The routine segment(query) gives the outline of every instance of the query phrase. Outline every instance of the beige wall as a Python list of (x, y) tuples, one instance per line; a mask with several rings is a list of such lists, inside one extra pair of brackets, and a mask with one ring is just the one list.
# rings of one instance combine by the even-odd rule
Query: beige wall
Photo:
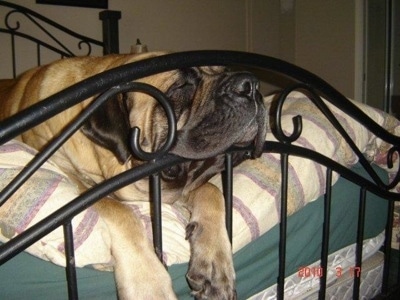
[(253, 21), (251, 33), (253, 41), (250, 48), (251, 51), (273, 56), (295, 64), (310, 71), (323, 78), (346, 96), (359, 100), (362, 96), (363, 60), (363, 18), (362, 14), (363, 8), (362, 0), (336, 0), (332, 1), (310, 0), (288, 0), (274, 1), (269, 0), (265, 1), (251, 1), (253, 9), (252, 17)]
[(295, 46), (295, 63), (300, 66), (309, 70), (319, 75), (327, 81), (335, 85), (336, 88), (347, 96), (354, 97), (355, 71), (355, 40), (356, 36), (355, 27), (355, 1), (343, 0), (328, 1), (314, 0), (302, 0), (296, 2)]
[[(248, 22), (247, 1), (237, 0), (199, 0), (137, 0), (133, 1), (119, 0), (109, 0), (109, 9), (122, 11), (122, 18), (119, 23), (120, 33), (120, 52), (129, 52), (131, 45), (135, 44), (137, 38), (148, 45), (149, 50), (163, 50), (174, 51), (200, 49), (226, 49), (247, 51)], [(30, 8), (63, 24), (70, 29), (97, 39), (102, 39), (101, 24), (98, 18), (99, 9), (35, 4), (35, 0), (14, 0), (13, 2)], [(19, 51), (25, 59), (19, 67), (19, 71), (34, 66), (27, 63), (34, 50), (31, 46), (19, 46)], [(0, 79), (9, 75), (2, 75), (10, 70), (9, 55), (2, 55), (7, 57), (7, 61), (0, 61)], [(5, 39), (4, 35), (0, 39), (0, 43), (4, 48), (2, 52), (7, 52)], [(48, 62), (58, 57), (48, 56)], [(14, 15), (14, 21), (22, 17)], [(0, 12), (1, 21), (4, 15)], [(95, 54), (101, 54), (98, 50)]]
[(138, 38), (148, 45), (150, 50), (168, 50), (172, 51), (215, 48), (213, 49), (224, 49), (245, 50), (245, 21), (245, 1), (222, 0), (217, 1), (209, 0), (204, 1), (192, 0), (187, 1), (177, 0), (155, 0), (150, 1), (142, 0), (136, 1), (110, 0), (110, 9), (122, 10), (123, 16), (120, 25), (121, 51), (128, 51), (131, 44)]
[[(138, 37), (151, 50), (166, 50), (175, 51), (201, 49), (224, 49), (255, 52), (287, 60), (316, 73), (331, 83), (346, 95), (352, 97), (354, 93), (355, 75), (355, 2), (360, 1), (338, 0), (332, 1), (310, 0), (293, 1), (289, 0), (153, 0), (136, 0), (132, 1), (120, 0), (109, 0), (109, 9), (122, 11), (120, 23), (120, 52), (128, 52)], [(99, 9), (46, 5), (37, 5), (34, 0), (13, 0), (14, 3), (21, 4), (60, 22), (72, 30), (101, 40), (101, 24), (98, 18)], [(0, 59), (0, 78), (6, 77), (5, 73), (9, 72), (9, 59), (7, 55), (1, 55), (8, 58), (6, 62)], [(34, 49), (23, 46), (20, 50), (28, 62)], [(32, 66), (23, 62), (20, 71)], [(58, 58), (50, 55), (46, 59), (50, 61)], [(6, 43), (0, 37), (0, 48)], [(2, 49), (4, 54), (7, 49)], [(95, 54), (101, 54), (98, 50)]]

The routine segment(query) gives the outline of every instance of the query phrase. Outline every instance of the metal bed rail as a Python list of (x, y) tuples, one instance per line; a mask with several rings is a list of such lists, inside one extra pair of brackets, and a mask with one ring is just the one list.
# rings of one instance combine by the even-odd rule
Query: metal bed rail
[[(71, 228), (71, 221), (73, 217), (103, 197), (124, 186), (146, 177), (150, 177), (153, 198), (154, 216), (154, 244), (157, 254), (162, 252), (161, 212), (160, 207), (161, 201), (159, 171), (187, 160), (167, 153), (175, 138), (175, 125), (171, 106), (161, 92), (150, 86), (131, 84), (134, 80), (165, 71), (203, 65), (222, 65), (258, 68), (290, 77), (297, 83), (282, 92), (276, 108), (273, 128), (277, 142), (267, 141), (264, 145), (264, 152), (280, 153), (281, 157), (281, 199), (282, 203), (280, 231), (278, 288), (278, 299), (284, 299), (285, 258), (286, 254), (286, 239), (288, 172), (288, 158), (293, 155), (312, 160), (327, 167), (327, 176), (321, 258), (321, 267), (326, 269), (329, 239), (329, 223), (331, 192), (331, 172), (336, 172), (348, 180), (357, 184), (360, 188), (360, 196), (356, 258), (355, 267), (361, 267), (365, 201), (367, 193), (374, 193), (388, 200), (388, 206), (392, 207), (394, 202), (399, 200), (399, 194), (390, 191), (400, 180), (399, 172), (389, 184), (384, 183), (374, 171), (351, 139), (321, 99), (321, 96), (361, 123), (377, 136), (393, 145), (388, 155), (388, 165), (392, 164), (393, 153), (399, 152), (400, 138), (384, 130), (326, 82), (307, 71), (277, 59), (255, 54), (227, 51), (192, 51), (156, 57), (122, 66), (94, 76), (52, 96), (6, 120), (0, 122), (0, 145), (6, 142), (32, 127), (93, 95), (101, 95), (68, 128), (31, 162), (0, 194), (0, 203), (5, 202), (12, 193), (17, 188), (54, 153), (71, 134), (75, 132), (96, 107), (108, 100), (111, 96), (122, 91), (133, 90), (148, 93), (162, 103), (168, 117), (170, 128), (167, 141), (159, 151), (152, 153), (143, 152), (138, 142), (139, 134), (138, 129), (133, 129), (131, 148), (134, 154), (147, 162), (140, 166), (122, 173), (95, 186), (29, 229), (0, 247), (0, 264), (2, 264), (48, 233), (60, 226), (64, 226), (66, 255), (66, 273), (70, 300), (78, 297)], [(283, 105), (289, 93), (298, 89), (306, 91), (313, 102), (342, 135), (358, 157), (361, 164), (372, 179), (362, 177), (329, 158), (314, 151), (293, 145), (294, 141), (301, 136), (302, 128), (301, 115), (293, 118), (294, 129), (290, 135), (286, 135), (280, 124)], [(224, 175), (224, 192), (227, 204), (227, 226), (230, 238), (232, 236), (232, 165), (231, 154), (236, 151), (251, 153), (252, 148), (232, 148), (227, 151)], [(388, 217), (385, 246), (386, 248), (384, 278), (388, 277), (388, 268), (390, 257), (391, 226), (393, 214)], [(325, 299), (326, 273), (321, 278), (319, 299)], [(353, 299), (358, 299), (359, 293), (360, 278), (355, 275)], [(382, 295), (388, 295), (392, 288), (387, 285), (388, 279), (382, 286)]]
[[(18, 75), (17, 66), (17, 40), (18, 38), (32, 42), (36, 47), (36, 63), (38, 67), (42, 62), (42, 50), (47, 49), (57, 54), (62, 58), (66, 57), (90, 55), (94, 47), (101, 47), (103, 54), (119, 53), (119, 48), (118, 21), (121, 17), (121, 11), (104, 10), (99, 13), (99, 18), (102, 22), (102, 32), (103, 40), (101, 41), (82, 35), (65, 27), (30, 9), (5, 1), (0, 1), (0, 6), (7, 9), (4, 19), (4, 27), (0, 27), (0, 32), (10, 36), (11, 50), (12, 73), (14, 78)], [(77, 43), (70, 46), (60, 40), (67, 40), (65, 36), (72, 38)], [(27, 32), (22, 25), (29, 29)]]

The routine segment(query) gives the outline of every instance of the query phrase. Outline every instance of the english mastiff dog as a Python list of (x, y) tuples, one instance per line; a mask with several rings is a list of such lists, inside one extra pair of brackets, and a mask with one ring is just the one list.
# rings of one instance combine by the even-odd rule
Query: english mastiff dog
[[(260, 154), (265, 135), (265, 110), (261, 96), (258, 90), (259, 82), (252, 74), (243, 72), (229, 72), (221, 67), (200, 67), (162, 73), (138, 80), (152, 85), (164, 92), (171, 102), (177, 119), (177, 139), (170, 153), (194, 160), (163, 171), (161, 175), (162, 179), (163, 201), (171, 203), (181, 201), (189, 208), (191, 215), (187, 228), (186, 237), (190, 241), (191, 253), (187, 280), (196, 299), (236, 299), (235, 275), (230, 244), (225, 227), (225, 212), (223, 194), (206, 180), (224, 168), (223, 155), (217, 155), (232, 146), (256, 143), (256, 154)], [(116, 96), (95, 112), (79, 131), (72, 136), (52, 158), (83, 190), (95, 184), (142, 163), (131, 154), (128, 139), (131, 128), (137, 125), (141, 130), (140, 144), (143, 150), (150, 152), (156, 151), (164, 143), (168, 126), (165, 114), (159, 103), (144, 93), (130, 92)], [(119, 299), (176, 299), (168, 273), (157, 257), (140, 221), (124, 203), (131, 200), (148, 200), (148, 182), (142, 179), (95, 203), (95, 209), (106, 222), (112, 239), (111, 252), (114, 259), (114, 269)], [(113, 55), (101, 57), (84, 57), (64, 59), (28, 71), (16, 79), (0, 81), (0, 119), (4, 119), (37, 102), (97, 73), (128, 63), (161, 54), (157, 53), (147, 53), (142, 55)], [(87, 100), (65, 111), (19, 136), (22, 141), (40, 150), (89, 104), (92, 99)], [(238, 153), (233, 157), (235, 165), (242, 160), (242, 154)]]

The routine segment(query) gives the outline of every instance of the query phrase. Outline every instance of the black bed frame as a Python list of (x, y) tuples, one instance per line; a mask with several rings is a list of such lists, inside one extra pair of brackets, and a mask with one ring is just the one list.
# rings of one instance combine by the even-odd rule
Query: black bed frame
[[(0, 194), (0, 206), (38, 169), (82, 124), (95, 108), (102, 104), (114, 95), (122, 92), (135, 90), (150, 94), (163, 105), (169, 121), (169, 135), (164, 146), (157, 153), (146, 153), (140, 147), (137, 127), (132, 130), (131, 148), (133, 153), (147, 163), (118, 175), (95, 186), (46, 218), (0, 247), (0, 265), (4, 263), (53, 230), (60, 226), (64, 228), (66, 256), (66, 273), (69, 299), (78, 299), (76, 272), (74, 262), (74, 250), (71, 223), (72, 218), (103, 197), (122, 187), (142, 178), (150, 177), (154, 213), (153, 229), (155, 253), (162, 253), (160, 170), (182, 162), (186, 159), (167, 153), (174, 141), (176, 126), (173, 111), (166, 97), (158, 90), (151, 86), (131, 82), (137, 79), (165, 71), (195, 66), (212, 65), (223, 65), (264, 70), (290, 79), (291, 85), (283, 89), (273, 118), (274, 122), (273, 127), (277, 142), (267, 141), (264, 145), (264, 152), (279, 153), (281, 157), (282, 181), (281, 192), (282, 196), (279, 253), (280, 262), (278, 278), (278, 299), (284, 299), (286, 241), (288, 170), (288, 158), (293, 155), (313, 160), (327, 167), (327, 176), (321, 258), (321, 268), (326, 270), (329, 239), (329, 223), (332, 177), (332, 172), (336, 172), (360, 187), (359, 212), (355, 267), (361, 267), (365, 203), (367, 193), (373, 193), (388, 200), (388, 217), (385, 243), (382, 250), (385, 254), (382, 290), (379, 298), (386, 299), (398, 293), (399, 284), (399, 265), (395, 266), (395, 284), (389, 284), (390, 268), (393, 264), (391, 243), (394, 203), (400, 200), (400, 195), (389, 191), (400, 181), (400, 174), (389, 184), (382, 182), (369, 163), (321, 99), (323, 97), (359, 122), (381, 139), (393, 145), (388, 155), (388, 165), (392, 164), (392, 157), (395, 152), (400, 153), (400, 138), (385, 131), (325, 81), (305, 70), (283, 61), (265, 56), (240, 52), (224, 51), (194, 51), (166, 55), (125, 65), (92, 77), (83, 83), (79, 83), (8, 119), (0, 122), (0, 145), (51, 117), (91, 96), (100, 94), (93, 104), (76, 119), (68, 128), (33, 159), (27, 166)], [(301, 115), (293, 118), (294, 130), (290, 135), (286, 135), (281, 127), (281, 109), (289, 93), (295, 90), (306, 91), (315, 105), (320, 109), (342, 135), (358, 157), (361, 164), (373, 180), (363, 178), (329, 158), (313, 151), (296, 146), (292, 144), (302, 133)], [(104, 54), (118, 52), (118, 33), (107, 30), (118, 28), (117, 22), (121, 13), (105, 11), (100, 13), (105, 31), (103, 43), (84, 37), (65, 28), (32, 11), (4, 1), (0, 1), (0, 6), (12, 8), (8, 14), (21, 13), (31, 20), (36, 18), (67, 32), (76, 37), (80, 43), (88, 43), (104, 47)], [(247, 156), (251, 159), (253, 148), (231, 148), (225, 153), (224, 190), (227, 212), (227, 230), (232, 238), (232, 153), (245, 150)], [(31, 40), (40, 47), (48, 47), (63, 56), (74, 56), (74, 53), (61, 46), (61, 50), (19, 32), (17, 27), (11, 27), (5, 19), (6, 28), (0, 28), (0, 32), (8, 33), (13, 41), (16, 36)], [(319, 299), (325, 299), (326, 281), (326, 273), (320, 279)], [(359, 299), (360, 276), (354, 276), (353, 299)]]
[[(6, 1), (0, 1), (0, 6), (8, 9), (4, 22), (0, 27), (0, 33), (4, 33), (10, 36), (12, 69), (14, 79), (17, 74), (17, 62), (16, 39), (20, 38), (33, 42), (36, 46), (36, 62), (38, 66), (41, 65), (42, 57), (42, 49), (47, 49), (55, 53), (59, 54), (61, 58), (86, 55), (91, 55), (93, 47), (102, 47), (104, 55), (114, 53), (119, 53), (119, 38), (118, 21), (121, 17), (121, 11), (104, 10), (99, 13), (99, 18), (102, 22), (103, 41), (99, 41), (75, 32), (32, 10)], [(67, 35), (72, 37), (77, 44), (73, 48), (63, 43), (61, 39)], [(36, 34), (27, 33), (22, 30), (21, 23), (33, 27), (38, 30)], [(47, 37), (44, 40), (43, 36)]]

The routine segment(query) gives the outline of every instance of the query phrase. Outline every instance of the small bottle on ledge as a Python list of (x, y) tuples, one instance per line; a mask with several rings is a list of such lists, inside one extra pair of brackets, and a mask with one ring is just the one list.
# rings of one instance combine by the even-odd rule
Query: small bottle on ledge
[(148, 52), (147, 45), (143, 45), (140, 40), (141, 39), (137, 39), (136, 41), (136, 45), (131, 45), (131, 52), (132, 54), (136, 54)]

